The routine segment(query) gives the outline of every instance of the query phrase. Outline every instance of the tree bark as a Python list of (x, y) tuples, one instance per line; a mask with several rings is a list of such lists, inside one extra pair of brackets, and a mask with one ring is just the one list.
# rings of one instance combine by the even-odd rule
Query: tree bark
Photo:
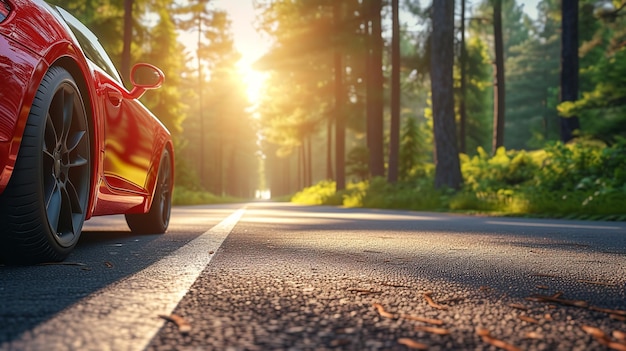
[[(335, 107), (334, 111), (335, 115), (335, 155), (336, 185), (336, 191), (340, 191), (346, 189), (345, 178), (345, 129), (344, 104), (343, 79), (343, 66), (340, 42), (336, 39), (334, 53), (334, 71)], [(338, 39), (341, 35), (340, 29), (342, 18), (340, 1), (333, 1), (333, 16), (335, 23), (335, 33)]]
[(461, 77), (460, 88), (460, 98), (459, 107), (460, 119), (459, 124), (460, 130), (459, 132), (460, 152), (465, 154), (467, 151), (466, 143), (467, 135), (466, 127), (467, 123), (466, 98), (467, 92), (467, 52), (465, 36), (466, 0), (461, 0), (461, 21), (460, 30), (461, 34), (460, 53), (460, 73)]
[(495, 50), (494, 95), (494, 123), (493, 130), (492, 151), (494, 155), (496, 150), (504, 145), (505, 102), (504, 58), (503, 38), (502, 27), (502, 0), (494, 0), (494, 7), (493, 18)]
[(391, 60), (392, 64), (391, 83), (391, 109), (390, 132), (388, 183), (396, 183), (398, 179), (399, 149), (400, 119), (400, 107), (401, 102), (400, 89), (400, 47), (399, 14), (399, 0), (392, 0), (391, 4), (392, 8), (392, 45)]
[[(574, 101), (578, 99), (578, 72), (579, 68), (578, 51), (578, 0), (562, 0), (562, 35), (561, 58), (561, 102), (570, 101)], [(576, 133), (580, 128), (579, 120), (577, 116), (560, 117), (560, 132), (561, 140), (564, 144), (574, 138)]]
[(453, 80), (454, 12), (454, 0), (439, 0), (433, 1), (432, 22), (431, 81), (433, 120), (435, 145), (435, 188), (447, 187), (455, 189), (459, 189), (462, 183), (458, 151), (455, 119), (454, 115)]
[(384, 176), (384, 159), (383, 136), (383, 86), (382, 57), (383, 47), (381, 18), (382, 0), (369, 0), (369, 9), (371, 28), (369, 44), (369, 54), (368, 89), (367, 96), (369, 108), (368, 109), (368, 126), (367, 130), (370, 134), (369, 139), (369, 158), (370, 173), (372, 177), (380, 176)]

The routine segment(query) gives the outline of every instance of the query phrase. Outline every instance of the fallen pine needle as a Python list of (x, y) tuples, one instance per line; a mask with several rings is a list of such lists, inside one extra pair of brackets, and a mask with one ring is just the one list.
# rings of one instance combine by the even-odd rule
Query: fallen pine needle
[(543, 339), (543, 336), (536, 332), (532, 331), (525, 334), (525, 337), (529, 339)]
[(401, 318), (416, 321), (427, 323), (440, 326), (444, 324), (444, 322), (440, 320), (436, 319), (427, 318), (418, 316), (408, 315), (401, 315)]
[(113, 264), (111, 262), (107, 261), (105, 261), (104, 264), (107, 268), (113, 268)]
[(626, 311), (622, 310), (618, 310), (603, 308), (594, 306), (590, 306), (589, 309), (595, 311), (611, 314), (626, 316)]
[(399, 288), (411, 288), (410, 286), (398, 284), (388, 283), (383, 282), (381, 285), (390, 287)]
[(574, 300), (562, 299), (558, 296), (560, 296), (556, 294), (552, 296), (544, 295), (532, 295), (530, 299), (537, 299), (534, 301), (546, 302), (550, 302), (559, 303), (559, 304), (585, 308), (589, 307), (588, 302), (581, 300)]
[(483, 336), (490, 336), (490, 333), (488, 329), (484, 328), (477, 328), (476, 330), (476, 334), (482, 337)]
[(507, 351), (521, 351), (521, 349), (511, 344), (505, 342), (501, 340), (488, 336), (483, 336), (482, 339), (483, 341), (492, 345), (496, 347), (501, 348)]
[(416, 331), (423, 331), (429, 333), (440, 335), (447, 335), (451, 333), (448, 329), (442, 328), (423, 326), (417, 326), (413, 329)]
[(428, 345), (421, 343), (409, 338), (399, 338), (397, 342), (402, 345), (404, 345), (408, 347), (409, 348), (419, 350), (426, 350), (430, 347)]
[(477, 335), (481, 336), (483, 341), (492, 345), (496, 347), (501, 348), (507, 351), (521, 351), (521, 349), (513, 345), (492, 337), (487, 329), (483, 328), (478, 328), (476, 331)]
[(353, 288), (349, 288), (348, 291), (353, 293), (370, 294), (375, 294), (382, 293), (379, 291), (375, 291), (367, 289)]
[(620, 351), (626, 351), (626, 344), (621, 343), (617, 342), (613, 342), (611, 341), (606, 344), (610, 349)]
[(610, 314), (609, 317), (611, 319), (621, 321), (626, 321), (626, 316), (624, 316), (616, 314)]
[(432, 292), (426, 292), (425, 294), (424, 292), (424, 297), (429, 305), (434, 308), (436, 309), (443, 310), (447, 310), (448, 308), (447, 306), (441, 305), (435, 302), (431, 297)]
[(584, 324), (581, 328), (588, 334), (592, 336), (597, 339), (605, 340), (608, 338), (606, 334), (600, 329), (596, 327), (585, 325)]
[(521, 304), (515, 303), (511, 303), (507, 305), (509, 306), (509, 307), (522, 310), (527, 310), (529, 309), (525, 306)]
[(537, 285), (536, 288), (539, 289), (545, 290), (549, 289), (549, 287), (545, 285)]
[(540, 322), (536, 319), (528, 316), (522, 315), (521, 315), (517, 317), (521, 320), (530, 323), (537, 324)]
[(619, 330), (615, 330), (612, 332), (612, 336), (617, 339), (623, 342), (626, 342), (626, 333)]
[(382, 305), (378, 303), (374, 303), (373, 306), (374, 307), (376, 308), (378, 312), (382, 317), (389, 318), (394, 318), (394, 315), (386, 311)]
[(171, 322), (175, 323), (181, 333), (186, 334), (190, 332), (191, 330), (191, 326), (183, 317), (173, 314), (168, 315), (170, 316), (164, 315), (159, 315), (159, 317)]

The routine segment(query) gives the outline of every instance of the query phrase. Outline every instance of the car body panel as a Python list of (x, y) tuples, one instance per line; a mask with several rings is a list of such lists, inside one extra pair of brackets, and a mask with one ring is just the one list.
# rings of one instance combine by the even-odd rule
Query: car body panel
[[(9, 0), (11, 11), (9, 15), (0, 25), (0, 108), (0, 195), (9, 183), (32, 102), (45, 73), (51, 66), (58, 65), (67, 69), (77, 82), (91, 122), (92, 164), (92, 177), (87, 219), (94, 215), (129, 213), (144, 213), (149, 210), (155, 190), (159, 164), (163, 150), (168, 147), (173, 157), (173, 146), (170, 134), (160, 121), (137, 100), (133, 99), (115, 72), (106, 71), (88, 59), (76, 36), (69, 27), (62, 10), (54, 9), (40, 0)], [(97, 40), (93, 34), (80, 40)]]

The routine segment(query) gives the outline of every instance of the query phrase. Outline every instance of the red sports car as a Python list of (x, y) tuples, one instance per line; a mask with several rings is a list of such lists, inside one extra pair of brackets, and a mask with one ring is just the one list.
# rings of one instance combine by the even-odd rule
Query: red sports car
[(127, 90), (111, 60), (93, 33), (68, 12), (39, 0), (0, 0), (0, 261), (12, 263), (29, 263), (63, 260), (77, 244), (84, 221), (93, 216), (116, 214), (124, 214), (132, 232), (149, 233), (164, 233), (169, 223), (173, 182), (173, 145), (170, 133), (138, 99), (148, 89), (159, 88), (165, 77), (157, 67), (143, 63), (136, 64), (131, 72), (132, 89)]

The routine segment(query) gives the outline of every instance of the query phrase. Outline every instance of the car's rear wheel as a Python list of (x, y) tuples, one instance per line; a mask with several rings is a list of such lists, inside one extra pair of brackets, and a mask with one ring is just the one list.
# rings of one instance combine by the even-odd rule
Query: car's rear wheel
[(156, 189), (149, 212), (142, 214), (126, 214), (126, 221), (132, 232), (144, 234), (160, 234), (165, 232), (168, 227), (171, 213), (172, 199), (173, 175), (170, 152), (166, 148), (163, 153), (159, 167)]
[(0, 233), (0, 253), (8, 263), (33, 263), (49, 261), (60, 261), (66, 258), (78, 242), (87, 211), (91, 174), (91, 147), (88, 121), (81, 95), (71, 75), (64, 68), (52, 67), (46, 74), (38, 89), (30, 111), (13, 173), (5, 192), (0, 197), (0, 221), (3, 227)]

